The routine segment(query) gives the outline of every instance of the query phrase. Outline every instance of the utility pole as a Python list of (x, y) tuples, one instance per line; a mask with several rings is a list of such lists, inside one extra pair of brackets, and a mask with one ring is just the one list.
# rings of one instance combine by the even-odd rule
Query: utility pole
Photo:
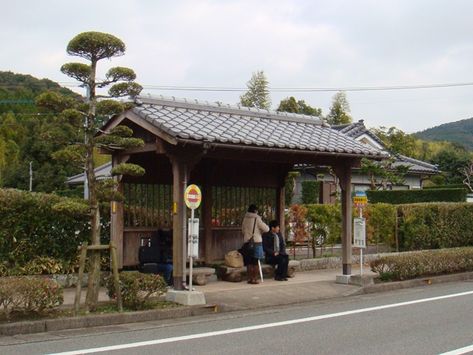
[(32, 192), (33, 176), (33, 172), (32, 165), (33, 161), (30, 161), (29, 164), (29, 191)]

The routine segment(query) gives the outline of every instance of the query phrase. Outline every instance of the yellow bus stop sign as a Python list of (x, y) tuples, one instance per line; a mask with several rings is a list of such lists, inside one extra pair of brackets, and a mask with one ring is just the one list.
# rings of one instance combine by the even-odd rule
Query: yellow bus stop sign
[(202, 199), (202, 194), (200, 189), (197, 185), (193, 184), (192, 184), (187, 187), (185, 191), (184, 196), (185, 203), (189, 209), (196, 209), (200, 206)]

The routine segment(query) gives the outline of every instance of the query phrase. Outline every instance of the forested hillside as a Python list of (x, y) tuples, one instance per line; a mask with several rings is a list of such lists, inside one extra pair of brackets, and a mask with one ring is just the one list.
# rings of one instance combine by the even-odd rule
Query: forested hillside
[(468, 118), (470, 119), (466, 119), (454, 122), (444, 124), (416, 133), (415, 135), (420, 138), (427, 140), (444, 141), (448, 141), (456, 143), (461, 145), (465, 147), (469, 150), (473, 150), (473, 118)]
[(79, 139), (78, 132), (63, 118), (51, 109), (41, 109), (37, 106), (35, 101), (40, 94), (50, 90), (75, 99), (80, 96), (48, 79), (37, 79), (29, 75), (15, 74), (11, 72), (0, 72), (0, 187), (11, 187), (27, 189), (29, 185), (29, 162), (33, 161), (33, 190), (49, 192), (64, 190), (66, 177), (78, 173), (77, 169), (52, 159), (52, 154), (70, 143)]

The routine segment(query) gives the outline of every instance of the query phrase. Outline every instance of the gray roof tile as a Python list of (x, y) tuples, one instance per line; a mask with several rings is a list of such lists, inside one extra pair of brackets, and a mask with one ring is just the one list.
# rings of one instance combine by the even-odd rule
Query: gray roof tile
[(137, 105), (132, 111), (155, 126), (176, 138), (189, 139), (203, 141), (285, 148), (300, 150), (326, 152), (335, 152), (343, 154), (352, 154), (375, 157), (384, 157), (385, 153), (374, 148), (366, 146), (343, 133), (331, 128), (322, 121), (311, 116), (251, 109), (244, 107), (239, 108), (221, 104), (200, 103), (196, 101), (158, 98), (150, 98), (140, 97), (137, 101)]

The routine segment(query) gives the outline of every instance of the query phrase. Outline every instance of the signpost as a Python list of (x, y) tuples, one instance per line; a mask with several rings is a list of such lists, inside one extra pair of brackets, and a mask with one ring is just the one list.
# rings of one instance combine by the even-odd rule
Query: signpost
[(358, 208), (359, 212), (359, 217), (354, 219), (354, 247), (360, 248), (360, 276), (364, 275), (363, 274), (363, 249), (366, 248), (366, 221), (362, 213), (363, 207), (368, 203), (367, 197), (365, 192), (361, 191), (356, 191), (353, 199), (354, 205)]
[(199, 219), (194, 217), (194, 210), (200, 206), (202, 199), (202, 194), (200, 189), (197, 185), (191, 184), (186, 189), (184, 194), (184, 198), (186, 206), (191, 210), (191, 217), (188, 221), (188, 246), (187, 251), (189, 259), (189, 292), (192, 292), (192, 280), (193, 262), (193, 257), (198, 258), (199, 240)]

